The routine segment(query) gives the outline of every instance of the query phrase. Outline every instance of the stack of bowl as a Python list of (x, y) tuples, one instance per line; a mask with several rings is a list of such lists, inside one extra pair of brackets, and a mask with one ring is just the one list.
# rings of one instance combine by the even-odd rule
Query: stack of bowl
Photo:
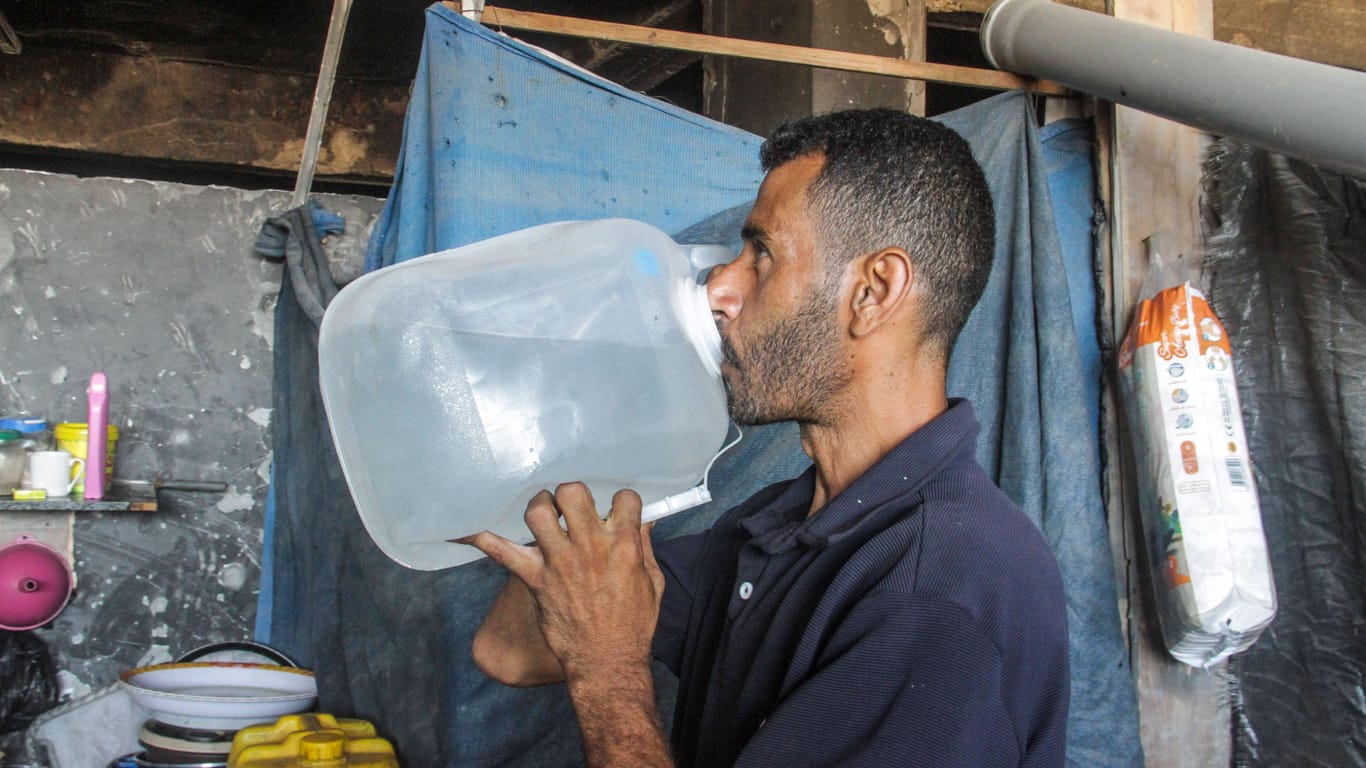
[[(148, 715), (138, 737), (144, 751), (123, 757), (111, 763), (111, 768), (161, 768), (165, 766), (209, 768), (226, 768), (234, 735), (244, 727), (276, 721), (280, 716), (307, 711), (316, 704), (317, 688), (313, 671), (297, 668), (275, 650), (249, 643), (208, 645), (209, 653), (193, 652), (182, 658), (201, 659), (138, 668), (124, 673), (118, 681)], [(223, 660), (249, 658), (254, 660)]]

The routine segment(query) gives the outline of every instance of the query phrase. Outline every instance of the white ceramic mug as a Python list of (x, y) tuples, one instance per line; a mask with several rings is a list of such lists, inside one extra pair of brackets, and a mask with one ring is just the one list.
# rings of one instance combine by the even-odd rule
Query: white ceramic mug
[[(67, 450), (55, 450), (51, 451), (29, 451), (29, 475), (31, 488), (44, 490), (49, 498), (67, 496), (83, 476), (86, 462), (82, 459), (73, 457)], [(74, 474), (71, 470), (78, 466)]]

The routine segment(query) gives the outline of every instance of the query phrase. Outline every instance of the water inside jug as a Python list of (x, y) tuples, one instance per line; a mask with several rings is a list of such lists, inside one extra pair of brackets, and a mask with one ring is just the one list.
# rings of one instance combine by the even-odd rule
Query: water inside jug
[(720, 339), (697, 271), (732, 257), (720, 246), (680, 246), (662, 232), (640, 221), (611, 219), (541, 225), (395, 265), (364, 276), (344, 288), (328, 307), (319, 333), (320, 390), (343, 472), (367, 532), (386, 555), (407, 567), (433, 571), (482, 557), (477, 550), (448, 541), (486, 529), (525, 543), (531, 539), (522, 519), (526, 504), (537, 491), (575, 480), (586, 482), (603, 514), (616, 490), (629, 487), (641, 495), (650, 519), (710, 500), (702, 479), (727, 434), (726, 398), (720, 375)]

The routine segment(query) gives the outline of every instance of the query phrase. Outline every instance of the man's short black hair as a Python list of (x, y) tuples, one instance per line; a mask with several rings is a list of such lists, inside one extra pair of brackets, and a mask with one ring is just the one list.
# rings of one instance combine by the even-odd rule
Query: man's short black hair
[(779, 126), (762, 146), (760, 156), (765, 172), (805, 155), (821, 154), (825, 163), (807, 198), (826, 268), (834, 279), (852, 258), (895, 245), (905, 249), (914, 261), (915, 277), (923, 289), (922, 332), (925, 340), (940, 345), (945, 361), (970, 312), (983, 293), (991, 268), (994, 250), (994, 211), (983, 171), (971, 155), (967, 142), (951, 129), (936, 122), (891, 109), (845, 110), (789, 121)]

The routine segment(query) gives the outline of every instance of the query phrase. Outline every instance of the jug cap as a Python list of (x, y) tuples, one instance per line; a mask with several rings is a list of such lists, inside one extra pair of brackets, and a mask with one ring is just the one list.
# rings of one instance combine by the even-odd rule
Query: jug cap
[(21, 416), (0, 418), (0, 430), (12, 430), (23, 434), (27, 434), (45, 431), (49, 426), (45, 419), (37, 417), (27, 417)]

